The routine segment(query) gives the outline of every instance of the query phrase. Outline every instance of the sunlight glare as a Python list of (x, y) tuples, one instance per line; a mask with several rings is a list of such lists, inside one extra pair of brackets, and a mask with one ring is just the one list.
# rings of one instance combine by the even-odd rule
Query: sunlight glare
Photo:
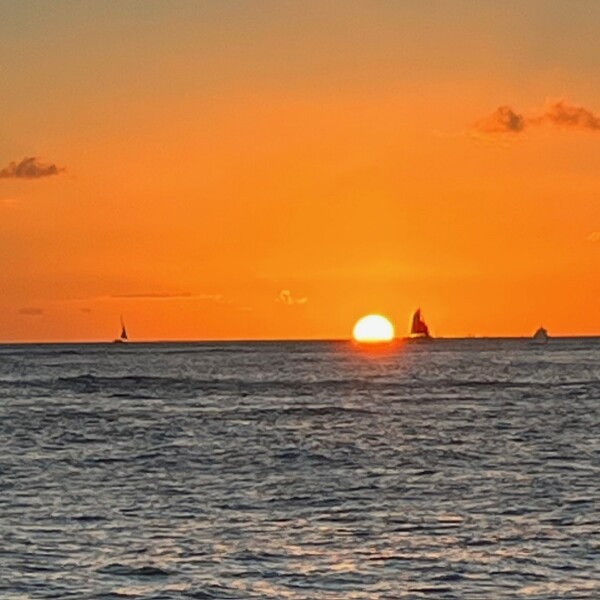
[(372, 343), (383, 342), (388, 342), (394, 339), (394, 328), (391, 322), (386, 318), (380, 315), (372, 314), (361, 318), (355, 325), (353, 331), (353, 337), (355, 341), (360, 342)]

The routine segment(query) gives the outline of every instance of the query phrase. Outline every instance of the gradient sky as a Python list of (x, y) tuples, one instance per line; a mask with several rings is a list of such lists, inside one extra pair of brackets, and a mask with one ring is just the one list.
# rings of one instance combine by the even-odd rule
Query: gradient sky
[(105, 340), (117, 336), (122, 313), (134, 339), (348, 338), (357, 318), (372, 311), (388, 315), (402, 334), (415, 307), (421, 306), (434, 335), (530, 335), (542, 322), (552, 334), (600, 334), (600, 4), (597, 0), (265, 1), (105, 1), (100, 2), (0, 0), (0, 341)]

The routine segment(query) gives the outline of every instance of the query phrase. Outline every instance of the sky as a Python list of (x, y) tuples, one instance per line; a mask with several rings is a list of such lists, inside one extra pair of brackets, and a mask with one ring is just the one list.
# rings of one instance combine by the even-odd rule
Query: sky
[(374, 312), (388, 316), (402, 336), (416, 307), (420, 306), (434, 336), (530, 336), (542, 323), (552, 335), (600, 334), (600, 1), (589, 0), (256, 1), (65, 1), (0, 0), (0, 341), (104, 341), (118, 336), (122, 314), (133, 340), (270, 339), (348, 338), (358, 317)]

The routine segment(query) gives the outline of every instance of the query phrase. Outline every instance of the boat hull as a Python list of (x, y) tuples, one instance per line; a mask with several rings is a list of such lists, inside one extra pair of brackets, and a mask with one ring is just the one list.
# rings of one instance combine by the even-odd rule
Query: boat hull
[(431, 336), (427, 335), (411, 335), (403, 339), (405, 340), (405, 341), (413, 343), (424, 343), (432, 341), (433, 339)]

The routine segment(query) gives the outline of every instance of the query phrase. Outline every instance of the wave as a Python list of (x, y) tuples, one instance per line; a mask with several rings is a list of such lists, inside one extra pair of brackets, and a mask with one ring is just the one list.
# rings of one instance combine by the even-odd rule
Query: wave
[(127, 577), (162, 578), (171, 576), (173, 573), (164, 569), (151, 565), (147, 565), (136, 567), (121, 563), (111, 563), (97, 569), (97, 573)]

